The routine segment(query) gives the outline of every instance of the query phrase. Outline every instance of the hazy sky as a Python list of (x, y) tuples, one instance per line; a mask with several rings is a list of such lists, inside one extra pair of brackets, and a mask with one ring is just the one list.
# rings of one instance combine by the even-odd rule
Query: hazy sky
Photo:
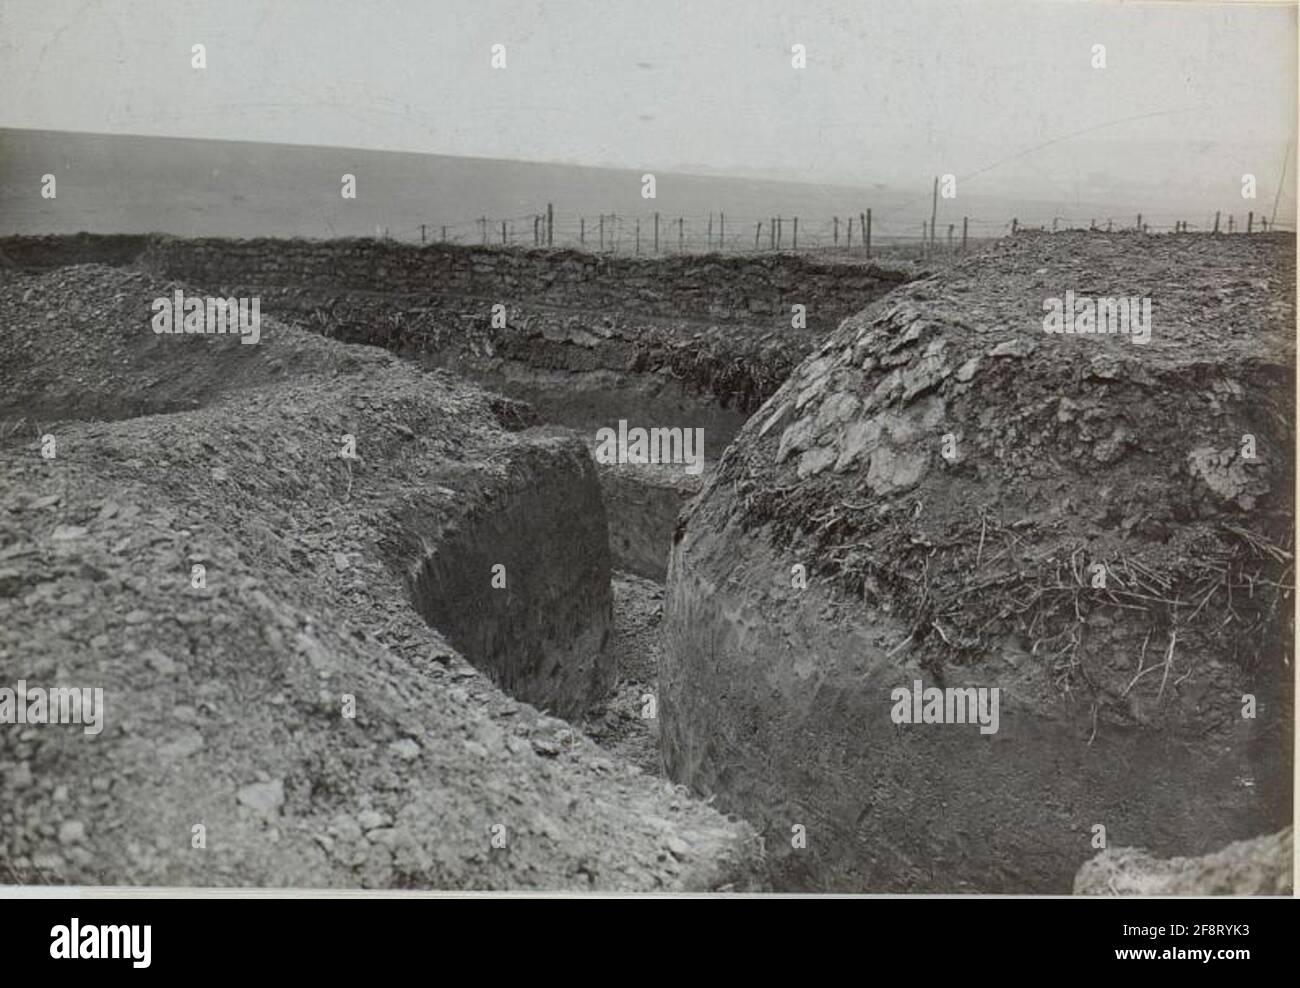
[[(394, 2), (122, 0), (4, 0), (0, 5), (0, 126), (306, 143), (613, 165), (642, 169), (715, 170), (843, 183), (928, 183), (930, 174), (952, 172), (974, 190), (1040, 195), (1113, 195), (1122, 188), (1177, 189), (1216, 197), (1252, 171), (1270, 203), (1296, 117), (1296, 11), (1290, 4), (1120, 3), (981, 0), (591, 0)], [(208, 69), (191, 69), (191, 44), (206, 44)], [(506, 44), (507, 68), (490, 67), (491, 45)], [(791, 45), (806, 45), (807, 68), (791, 68)], [(1094, 44), (1106, 45), (1106, 68), (1091, 67)]]

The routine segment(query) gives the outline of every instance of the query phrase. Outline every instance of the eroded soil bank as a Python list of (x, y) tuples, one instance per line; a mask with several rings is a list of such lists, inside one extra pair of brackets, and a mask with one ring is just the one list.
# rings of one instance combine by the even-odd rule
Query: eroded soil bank
[[(1099, 825), (1112, 845), (1137, 845), (1159, 856), (1207, 854), (1234, 840), (1277, 831), (1291, 815), (1294, 377), (1294, 245), (1291, 239), (1066, 235), (1012, 237), (939, 276), (919, 280), (839, 328), (746, 425), (685, 515), (670, 559), (660, 680), (663, 748), (669, 774), (762, 828), (779, 888), (1068, 893)], [(1151, 341), (1043, 333), (1043, 301), (1066, 295), (1152, 298)], [(894, 689), (999, 689), (1000, 724), (987, 734), (975, 723), (900, 723)]]

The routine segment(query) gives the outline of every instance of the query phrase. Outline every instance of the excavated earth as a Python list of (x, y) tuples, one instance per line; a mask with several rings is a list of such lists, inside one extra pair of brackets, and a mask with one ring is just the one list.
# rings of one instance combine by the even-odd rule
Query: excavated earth
[[(942, 274), (916, 280), (843, 322), (744, 426), (678, 524), (669, 566), (660, 672), (662, 748), (668, 773), (762, 830), (777, 888), (1068, 893), (1098, 834), (1159, 856), (1196, 856), (1288, 825), (1292, 806), (1294, 331), (1293, 237), (1023, 235), (999, 242)], [(1044, 299), (1078, 296), (1152, 299), (1152, 338), (1044, 333)], [(1001, 718), (995, 733), (970, 723), (896, 723), (894, 689), (922, 687), (999, 689)]]
[(1074, 893), (1082, 895), (1282, 895), (1291, 893), (1293, 886), (1293, 828), (1288, 827), (1278, 833), (1233, 843), (1219, 851), (1199, 857), (1159, 859), (1136, 848), (1118, 848), (1103, 852), (1082, 867), (1075, 879)]
[[(567, 252), (396, 246), (379, 242), (180, 241), (157, 237), (6, 238), (0, 248), (0, 684), (104, 686), (108, 726), (97, 738), (60, 725), (0, 730), (0, 881), (466, 888), (1143, 892), (1284, 890), (1290, 832), (1219, 850), (1289, 823), (1290, 779), (1294, 271), (1289, 237), (1016, 236), (936, 276), (905, 266), (812, 263), (793, 257), (614, 260)], [(264, 342), (152, 334), (148, 303), (175, 290), (261, 296)], [(1152, 297), (1153, 342), (1043, 334), (1042, 300), (1065, 293)], [(705, 428), (708, 463), (700, 476), (674, 465), (594, 464), (595, 429), (617, 423)], [(924, 685), (1001, 688), (1001, 728), (891, 722), (892, 689)], [(789, 325), (794, 301), (810, 303), (807, 328)], [(1116, 848), (1090, 861), (1099, 826)], [(340, 458), (344, 434), (356, 437), (357, 459)]]
[(580, 439), (519, 431), (537, 417), (518, 402), (370, 347), (350, 347), (262, 316), (261, 344), (247, 347), (231, 336), (155, 336), (150, 327), (151, 301), (191, 287), (149, 273), (84, 264), (37, 274), (0, 270), (0, 685), (103, 688), (104, 731), (92, 737), (75, 725), (12, 725), (0, 730), (0, 881), (133, 884), (668, 890), (751, 888), (765, 879), (754, 831), (602, 749), (554, 714), (589, 717), (625, 679), (618, 648), (637, 653), (637, 627), (614, 628), (605, 512), (595, 468)]
[[(594, 431), (627, 420), (632, 426), (701, 429), (710, 467), (748, 418), (843, 317), (914, 277), (922, 269), (905, 261), (855, 257), (819, 258), (799, 254), (614, 256), (572, 250), (401, 244), (374, 240), (191, 240), (155, 235), (83, 235), (0, 237), (0, 263), (32, 273), (89, 262), (138, 269), (224, 297), (259, 297), (264, 314), (334, 339), (383, 347), (426, 368), (443, 368), (526, 403), (511, 412), (519, 426), (567, 426), (594, 448)], [(598, 463), (616, 569), (663, 582), (670, 539), (679, 509), (699, 490), (700, 476), (638, 465)]]

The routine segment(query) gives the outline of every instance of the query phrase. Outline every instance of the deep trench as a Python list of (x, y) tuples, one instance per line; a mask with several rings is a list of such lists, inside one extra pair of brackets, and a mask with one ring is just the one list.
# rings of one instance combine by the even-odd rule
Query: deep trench
[[(576, 491), (570, 473), (544, 473), (526, 488), (494, 496), (489, 504), (440, 541), (413, 576), (409, 587), (414, 608), (475, 666), (505, 692), (565, 720), (607, 752), (652, 775), (665, 776), (659, 748), (657, 670), (667, 562), (678, 511), (703, 479), (686, 475), (680, 464), (640, 468), (597, 465), (594, 459), (588, 465), (600, 483)], [(544, 526), (559, 535), (560, 556), (533, 552), (519, 535)], [(594, 448), (594, 432), (547, 425), (526, 430), (537, 438), (572, 437)], [(483, 580), (466, 581), (466, 573), (486, 573), (497, 561), (504, 564), (510, 580), (504, 593)], [(583, 593), (595, 569), (609, 572), (608, 599)], [(589, 502), (598, 488), (599, 510)]]
[[(506, 693), (566, 720), (611, 754), (653, 775), (666, 775), (659, 750), (657, 669), (667, 565), (676, 515), (704, 478), (686, 475), (681, 464), (639, 469), (597, 467), (603, 512), (572, 509), (562, 479), (495, 500), (455, 532), (447, 533), (408, 581), (412, 606), (480, 671)], [(577, 375), (519, 363), (505, 375), (440, 355), (402, 353), (422, 364), (446, 368), (510, 399), (512, 411), (524, 401), (531, 410), (521, 418), (549, 423), (525, 429), (540, 436), (572, 435), (594, 450), (596, 430), (626, 417), (646, 422), (670, 421), (705, 430), (711, 460), (723, 451), (748, 415), (721, 397), (668, 386), (658, 375), (605, 371)], [(24, 269), (37, 273), (81, 262), (129, 268), (141, 266), (150, 237), (84, 237), (8, 246)], [(575, 573), (592, 564), (609, 566), (609, 600), (579, 600), (551, 580), (559, 569)], [(569, 537), (561, 560), (530, 552), (519, 534), (540, 523), (566, 526)], [(467, 573), (484, 571), (504, 560), (513, 582), (531, 585), (531, 594), (498, 594), (462, 577)], [(94, 416), (111, 419), (192, 409), (194, 401), (179, 406), (99, 407)], [(277, 318), (319, 331), (296, 310), (291, 293), (266, 310)], [(593, 528), (604, 530), (609, 564), (591, 558)], [(374, 344), (366, 334), (326, 333), (344, 342)]]

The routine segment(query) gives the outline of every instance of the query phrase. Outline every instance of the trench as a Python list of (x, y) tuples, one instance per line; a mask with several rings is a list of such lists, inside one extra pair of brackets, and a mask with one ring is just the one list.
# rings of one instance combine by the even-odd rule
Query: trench
[[(497, 498), (462, 530), (441, 538), (410, 584), (415, 609), (502, 690), (563, 719), (610, 755), (655, 777), (670, 778), (661, 743), (660, 659), (669, 561), (679, 517), (750, 416), (839, 320), (828, 307), (802, 334), (782, 331), (750, 313), (719, 326), (687, 315), (671, 319), (612, 304), (599, 309), (553, 306), (526, 295), (510, 306), (507, 330), (491, 330), (482, 299), (352, 290), (329, 295), (324, 306), (310, 289), (273, 288), (262, 297), (266, 310), (341, 342), (380, 345), (430, 370), (449, 371), (523, 405), (516, 427), (526, 435), (568, 440), (585, 446), (593, 475), (580, 492), (547, 485)], [(702, 430), (705, 468), (693, 475), (681, 464), (600, 463), (595, 455), (598, 429), (616, 428), (622, 419), (633, 425)], [(560, 533), (565, 550), (554, 559), (537, 558), (520, 535), (546, 527)], [(851, 306), (854, 311), (882, 297), (909, 274), (864, 287)], [(507, 588), (492, 588), (484, 574), (501, 561), (509, 574)], [(592, 561), (607, 572), (603, 595), (590, 589)], [(784, 285), (789, 298), (805, 297), (804, 285)]]
[[(483, 498), (478, 509), (437, 537), (407, 581), (412, 604), (428, 624), (439, 630), (466, 659), (505, 692), (564, 719), (608, 753), (652, 775), (666, 775), (658, 745), (658, 663), (667, 566), (673, 530), (682, 507), (699, 488), (704, 475), (688, 475), (682, 465), (598, 464), (593, 456), (595, 432), (545, 424), (524, 429), (522, 436), (563, 445), (572, 455), (568, 463), (532, 464), (527, 477)], [(418, 537), (420, 523), (414, 516), (406, 521)], [(534, 550), (535, 539), (545, 539), (546, 553)], [(579, 461), (579, 483), (574, 483), (573, 459)]]
[[(566, 719), (582, 713), (607, 693), (614, 680), (609, 646), (613, 622), (605, 516), (594, 468), (574, 443), (557, 440), (518, 454), (501, 488), (480, 491), (473, 511), (436, 537), (407, 581), (413, 605), (423, 618), (505, 692)], [(419, 520), (414, 516), (406, 522), (418, 530)]]
[[(308, 324), (325, 335), (360, 343), (378, 343), (422, 364), (447, 369), (532, 406), (511, 427), (565, 445), (472, 503), (479, 505), (445, 531), (422, 533), (417, 515), (403, 521), (428, 546), (408, 575), (412, 607), (485, 675), (514, 697), (557, 714), (618, 759), (662, 777), (665, 748), (677, 757), (670, 774), (700, 792), (756, 791), (778, 779), (789, 785), (771, 797), (774, 820), (795, 819), (789, 795), (810, 779), (869, 778), (872, 765), (840, 765), (816, 750), (803, 759), (802, 733), (784, 733), (763, 707), (775, 703), (753, 675), (755, 655), (785, 655), (790, 636), (761, 641), (770, 623), (762, 602), (732, 596), (703, 569), (674, 581), (680, 655), (708, 655), (711, 681), (673, 682), (660, 654), (673, 657), (664, 620), (666, 574), (679, 516), (709, 473), (691, 479), (680, 469), (597, 464), (591, 455), (596, 429), (633, 417), (643, 424), (707, 429), (709, 459), (717, 459), (751, 411), (728, 405), (734, 391), (690, 387), (675, 374), (640, 367), (614, 352), (604, 364), (590, 328), (565, 326), (572, 340), (521, 335), (504, 355), (491, 339), (431, 347)], [(1003, 792), (1019, 792), (1014, 765), (958, 740), (935, 746), (924, 772), (949, 781), (939, 815), (922, 788), (903, 785), (915, 772), (915, 751), (899, 754), (876, 774), (892, 795), (857, 801), (850, 786), (831, 793), (814, 824), (852, 852), (868, 827), (874, 844), (855, 872), (831, 855), (815, 869), (804, 861), (768, 862), (776, 887), (816, 889), (833, 870), (846, 889), (931, 890), (939, 860), (915, 838), (917, 820), (939, 818), (949, 862), (970, 861), (971, 821), (988, 821), (998, 848), (989, 872), (971, 878), (983, 890), (1063, 889), (1074, 868), (1073, 819), (1053, 805), (1055, 845), (1045, 847), (1041, 831), (1007, 825), (1001, 809), (1017, 799), (994, 797), (990, 780), (1006, 775)], [(1063, 806), (1081, 805), (1101, 792), (1116, 806), (1128, 806), (1131, 792), (1154, 793), (1147, 832), (1163, 835), (1161, 851), (1180, 851), (1187, 833), (1205, 833), (1218, 814), (1217, 841), (1236, 832), (1249, 812), (1264, 821), (1272, 806), (1200, 805), (1195, 822), (1168, 777), (1196, 778), (1198, 790), (1226, 792), (1256, 770), (1249, 757), (1207, 768), (1190, 747), (1171, 762), (1146, 764), (1147, 737), (1137, 730), (1112, 728), (1105, 741), (1145, 773), (1127, 776), (1080, 762), (1062, 774), (1060, 758), (1047, 763), (1028, 755), (1025, 774), (1037, 792), (1069, 784)], [(827, 664), (839, 677), (810, 702), (792, 669), (788, 694), (774, 701), (822, 730), (836, 718), (853, 722), (835, 751), (862, 752), (888, 748), (892, 728), (869, 734), (841, 712), (865, 709), (860, 671)], [(852, 640), (811, 621), (809, 608), (800, 612), (796, 638), (830, 658), (872, 654), (873, 642)], [(720, 757), (706, 731), (674, 739), (671, 720), (661, 739), (663, 694), (676, 688), (677, 720), (729, 734), (728, 717), (746, 717), (739, 743)], [(1077, 725), (1062, 719), (1026, 727), (1022, 749), (1079, 752)], [(717, 568), (733, 575), (749, 544), (714, 546), (729, 558)], [(767, 557), (751, 560), (750, 584), (758, 587), (775, 568)], [(743, 813), (770, 835), (772, 831), (751, 801)], [(714, 629), (725, 622), (741, 629), (729, 644)], [(1271, 740), (1263, 735), (1243, 747), (1265, 751)], [(265, 311), (290, 318), (296, 313), (268, 304)], [(491, 583), (497, 565), (507, 574), (501, 587)], [(542, 532), (547, 551), (536, 551), (532, 534)], [(685, 710), (699, 696), (717, 703)], [(448, 323), (451, 339), (467, 325)]]
[[(652, 776), (667, 777), (661, 741), (660, 661), (668, 564), (680, 515), (749, 417), (847, 312), (859, 310), (915, 275), (873, 267), (814, 266), (796, 257), (721, 263), (706, 259), (698, 273), (683, 269), (689, 262), (646, 263), (624, 274), (599, 262), (569, 285), (569, 298), (550, 298), (550, 277), (575, 261), (503, 252), (446, 252), (451, 263), (503, 268), (495, 285), (461, 284), (455, 275), (427, 266), (424, 252), (400, 252), (413, 269), (399, 276), (378, 266), (344, 277), (360, 246), (311, 260), (307, 271), (282, 262), (283, 244), (264, 258), (227, 244), (204, 245), (195, 258), (181, 242), (89, 241), (66, 244), (4, 244), (4, 250), (32, 271), (87, 261), (142, 268), (224, 295), (258, 294), (265, 314), (345, 343), (379, 345), (432, 371), (449, 371), (503, 396), (512, 421), (505, 428), (569, 444), (507, 478), (499, 488), (464, 500), (475, 506), (441, 531), (427, 531), (417, 505), (400, 521), (402, 539), (410, 539), (406, 585), (411, 607), (502, 691), (566, 721), (611, 756)], [(693, 476), (680, 464), (604, 464), (593, 458), (597, 431), (625, 419), (638, 426), (704, 430), (705, 470)], [(489, 326), (489, 301), (510, 299), (508, 328)], [(788, 307), (796, 301), (809, 303), (809, 324), (792, 330)], [(538, 285), (513, 264), (525, 261), (543, 270)]]
[[(494, 497), (458, 531), (441, 535), (438, 549), (427, 557), (411, 583), (412, 604), (427, 622), (441, 631), (466, 659), (506, 692), (562, 718), (606, 752), (653, 776), (668, 777), (660, 750), (658, 669), (668, 564), (679, 513), (702, 487), (718, 456), (743, 425), (748, 415), (705, 394), (647, 375), (540, 370), (519, 365), (487, 371), (481, 363), (445, 361), (441, 355), (424, 355), (421, 363), (452, 370), (527, 404), (520, 431), (522, 437), (568, 443), (585, 449), (584, 479), (577, 489), (557, 478)], [(707, 456), (700, 472), (689, 472), (684, 464), (603, 463), (597, 458), (598, 431), (621, 420), (702, 429)], [(547, 545), (563, 545), (560, 555), (534, 554), (519, 533), (548, 531)], [(496, 562), (506, 565), (507, 588), (493, 588), (487, 579), (465, 580), (465, 573), (486, 574)], [(603, 570), (605, 595), (591, 592), (592, 577)]]
[[(13, 413), (31, 412), (22, 396), (69, 393), (61, 413), (85, 418), (58, 433), (58, 459), (50, 464), (34, 450), (45, 422), (0, 423), (0, 451), (5, 455), (0, 609), (29, 648), (37, 675), (67, 676), (57, 656), (71, 654), (131, 708), (193, 712), (162, 719), (146, 742), (115, 731), (85, 757), (73, 738), (43, 749), (15, 736), (0, 755), (31, 778), (32, 813), (0, 812), (0, 855), (22, 871), (38, 859), (63, 881), (201, 884), (213, 876), (166, 838), (176, 806), (222, 825), (228, 853), (219, 884), (688, 891), (746, 889), (761, 882), (761, 851), (751, 829), (637, 769), (655, 749), (641, 734), (638, 754), (610, 755), (577, 732), (598, 704), (616, 728), (629, 726), (612, 701), (640, 685), (615, 679), (619, 635), (612, 614), (626, 581), (611, 576), (609, 530), (597, 468), (584, 442), (569, 436), (518, 436), (531, 412), (443, 373), (423, 373), (381, 353), (314, 339), (268, 320), (266, 346), (241, 348), (234, 339), (166, 349), (140, 317), (167, 283), (97, 265), (37, 276), (0, 272), (0, 307), (13, 323), (1, 369)], [(114, 780), (86, 836), (97, 841), (70, 857), (58, 833), (57, 779), (76, 791), (110, 774)], [(207, 600), (159, 589), (150, 575), (188, 557), (210, 565), (221, 620), (206, 628)], [(121, 415), (138, 400), (156, 414), (176, 381), (201, 380), (191, 416)], [(257, 709), (251, 718), (203, 715), (217, 689)], [(509, 828), (509, 854), (488, 851), (485, 826), (496, 819)], [(338, 463), (335, 429), (362, 436), (354, 462)], [(338, 719), (340, 691), (361, 700), (359, 716)], [(159, 851), (145, 863), (127, 849), (123, 834)]]

